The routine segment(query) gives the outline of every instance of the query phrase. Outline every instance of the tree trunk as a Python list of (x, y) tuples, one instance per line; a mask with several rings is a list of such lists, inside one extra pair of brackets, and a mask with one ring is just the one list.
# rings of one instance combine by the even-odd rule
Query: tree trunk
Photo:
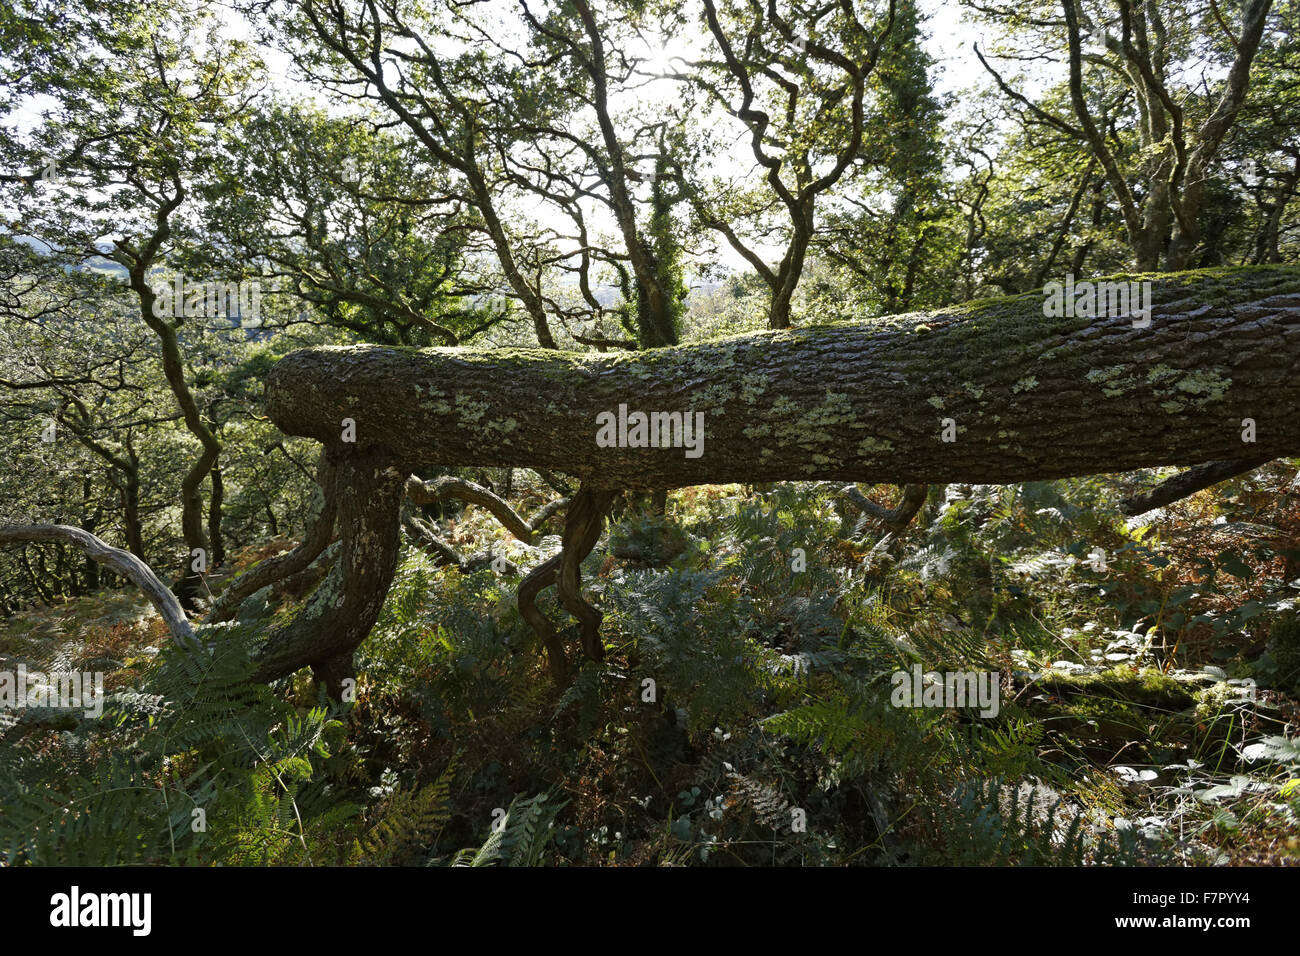
[[(92, 535), (98, 526), (102, 513), (102, 505), (91, 514), (90, 508), (93, 490), (93, 486), (89, 476), (83, 476), (82, 495), (83, 518), (81, 524), (81, 529)], [(84, 592), (92, 594), (100, 588), (100, 565), (91, 556), (87, 555), (84, 560), (83, 570)], [(74, 586), (74, 594), (79, 593)]]
[(208, 526), (208, 536), (211, 549), (211, 568), (217, 568), (225, 564), (225, 548), (221, 525), (223, 514), (224, 492), (224, 482), (220, 459), (214, 464), (210, 473), (211, 487), (211, 495), (209, 501)]
[(799, 214), (803, 219), (795, 224), (787, 249), (776, 275), (776, 283), (771, 286), (772, 296), (769, 312), (768, 328), (774, 330), (791, 328), (794, 295), (803, 272), (807, 253), (813, 231), (813, 214), (812, 199), (807, 199)]
[[(520, 587), (520, 611), (541, 635), (558, 674), (567, 667), (557, 633), (535, 608), (536, 591), (555, 583), (565, 608), (580, 620), (586, 655), (599, 658), (599, 613), (582, 598), (577, 568), (597, 538), (616, 489), (660, 489), (703, 483), (819, 479), (900, 483), (1009, 483), (1165, 465), (1300, 455), (1300, 376), (1300, 268), (1259, 267), (1161, 277), (1148, 326), (1136, 327), (1133, 318), (1045, 317), (1041, 292), (971, 304), (935, 313), (754, 334), (678, 348), (605, 356), (531, 350), (405, 349), (377, 346), (318, 348), (293, 353), (276, 364), (267, 381), (268, 412), (285, 433), (317, 438), (336, 464), (341, 558), (301, 611), (265, 644), (257, 676), (270, 681), (310, 664), (327, 687), (338, 689), (353, 651), (377, 618), (396, 566), (400, 504), (409, 469), (421, 465), (523, 467), (563, 470), (584, 482), (568, 510), (561, 553), (534, 569)], [(619, 415), (634, 411), (703, 414), (704, 442), (672, 447), (602, 447), (597, 441), (598, 415)], [(355, 420), (355, 443), (342, 441), (344, 418)]]
[(1274, 189), (1275, 200), (1271, 206), (1263, 201), (1262, 196), (1268, 189), (1266, 183), (1261, 183), (1259, 190), (1261, 198), (1257, 199), (1260, 222), (1257, 232), (1252, 264), (1279, 263), (1283, 261), (1280, 251), (1281, 225), (1285, 211), (1300, 182), (1300, 154), (1297, 154), (1291, 171), (1282, 176)]
[(393, 458), (380, 449), (360, 450), (346, 446), (330, 455), (338, 488), (348, 490), (337, 498), (337, 522), (342, 536), (341, 551), (336, 563), (289, 624), (273, 633), (259, 653), (259, 665), (254, 677), (263, 681), (279, 678), (310, 664), (327, 686), (334, 690), (343, 677), (347, 658), (370, 630), (378, 616), (395, 569), (399, 547), (398, 526), (400, 504), (409, 472), (394, 466)]
[(155, 292), (149, 283), (148, 260), (140, 260), (129, 271), (131, 284), (139, 299), (142, 319), (158, 338), (161, 348), (164, 375), (181, 411), (187, 429), (201, 445), (202, 450), (183, 479), (180, 492), (182, 507), (182, 534), (186, 548), (182, 576), (175, 586), (178, 597), (187, 608), (192, 608), (200, 589), (201, 575), (194, 569), (195, 551), (203, 551), (206, 556), (204, 563), (210, 565), (210, 556), (204, 529), (201, 485), (217, 461), (221, 450), (219, 440), (203, 417), (186, 380), (183, 358), (180, 350), (177, 326), (154, 313)]
[(140, 508), (140, 486), (137, 461), (133, 461), (133, 470), (127, 473), (122, 489), (124, 512), (124, 532), (128, 551), (142, 560), (146, 560), (144, 548)]
[[(1045, 317), (1041, 292), (960, 306), (935, 313), (754, 334), (684, 347), (614, 356), (557, 354), (528, 350), (401, 349), (375, 346), (312, 349), (287, 355), (269, 374), (267, 393), (269, 415), (283, 431), (340, 447), (341, 421), (355, 419), (357, 447), (379, 449), (405, 469), (417, 465), (524, 467), (561, 470), (594, 489), (661, 489), (705, 483), (817, 479), (896, 483), (1005, 483), (1250, 457), (1267, 458), (1300, 454), (1300, 375), (1300, 268), (1258, 267), (1159, 277), (1153, 290), (1150, 324), (1140, 329), (1131, 318)], [(677, 432), (678, 447), (601, 447), (597, 442), (599, 414), (637, 412), (702, 413), (705, 433), (696, 458)], [(1254, 443), (1243, 442), (1244, 419), (1254, 420)]]

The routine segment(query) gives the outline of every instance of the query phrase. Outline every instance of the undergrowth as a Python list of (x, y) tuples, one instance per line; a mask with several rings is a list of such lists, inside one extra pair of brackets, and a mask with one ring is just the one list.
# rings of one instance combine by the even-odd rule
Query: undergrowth
[[(604, 614), (605, 661), (582, 663), (569, 687), (556, 689), (513, 599), (519, 578), (436, 566), (417, 550), (405, 552), (380, 620), (358, 654), (355, 696), (332, 705), (307, 676), (264, 687), (245, 679), (265, 623), (255, 618), (200, 630), (209, 652), (185, 655), (162, 646), (162, 628), (147, 614), (79, 626), (30, 618), (9, 622), (0, 653), (48, 669), (95, 664), (109, 673), (102, 717), (27, 711), (0, 724), (0, 840), (6, 864), (707, 865), (1296, 863), (1300, 784), (1297, 726), (1296, 498), (1281, 463), (1136, 521), (1119, 516), (1115, 483), (1098, 478), (1026, 485), (937, 487), (909, 530), (890, 536), (850, 512), (824, 486), (702, 487), (671, 495), (666, 516), (627, 511), (584, 565), (584, 585)], [(897, 706), (895, 673), (994, 674), (998, 708)], [(576, 631), (548, 591), (539, 604), (576, 648)], [(557, 550), (550, 537), (511, 556), (528, 568)]]

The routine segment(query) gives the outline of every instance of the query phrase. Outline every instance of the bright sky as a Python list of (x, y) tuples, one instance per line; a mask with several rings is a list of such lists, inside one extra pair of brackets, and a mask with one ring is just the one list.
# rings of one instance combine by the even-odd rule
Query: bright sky
[(924, 46), (937, 63), (939, 74), (933, 77), (937, 90), (942, 93), (955, 93), (962, 89), (983, 84), (987, 75), (971, 50), (971, 43), (981, 40), (976, 25), (962, 22), (963, 11), (957, 3), (943, 0), (920, 0), (918, 7), (930, 17), (924, 28), (929, 37)]

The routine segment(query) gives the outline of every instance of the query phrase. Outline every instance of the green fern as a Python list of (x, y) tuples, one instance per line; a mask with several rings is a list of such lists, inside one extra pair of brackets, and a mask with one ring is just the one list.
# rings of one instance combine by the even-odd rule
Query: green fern
[(454, 865), (474, 867), (498, 865), (511, 866), (535, 866), (541, 864), (546, 849), (554, 834), (554, 820), (567, 802), (556, 802), (544, 793), (528, 798), (514, 798), (503, 817), (493, 827), (491, 834), (480, 847), (462, 850), (457, 856)]
[(397, 789), (388, 795), (374, 812), (374, 822), (357, 842), (354, 855), (355, 862), (364, 865), (405, 865), (429, 858), (435, 840), (451, 818), (450, 790), (456, 771), (454, 760), (440, 775), (434, 783), (412, 790)]

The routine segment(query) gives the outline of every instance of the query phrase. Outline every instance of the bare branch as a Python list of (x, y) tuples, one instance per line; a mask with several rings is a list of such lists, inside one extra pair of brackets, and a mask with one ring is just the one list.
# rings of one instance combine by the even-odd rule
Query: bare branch
[(1267, 459), (1232, 459), (1202, 464), (1190, 468), (1162, 482), (1149, 492), (1126, 499), (1121, 504), (1121, 510), (1125, 515), (1136, 516), (1185, 498), (1197, 492), (1227, 479), (1253, 471), (1266, 463)]
[(197, 649), (199, 643), (178, 599), (144, 562), (127, 551), (112, 547), (92, 533), (71, 525), (0, 525), (0, 545), (20, 542), (70, 544), (78, 548), (94, 560), (131, 579), (146, 595), (165, 620), (174, 643), (185, 649)]

